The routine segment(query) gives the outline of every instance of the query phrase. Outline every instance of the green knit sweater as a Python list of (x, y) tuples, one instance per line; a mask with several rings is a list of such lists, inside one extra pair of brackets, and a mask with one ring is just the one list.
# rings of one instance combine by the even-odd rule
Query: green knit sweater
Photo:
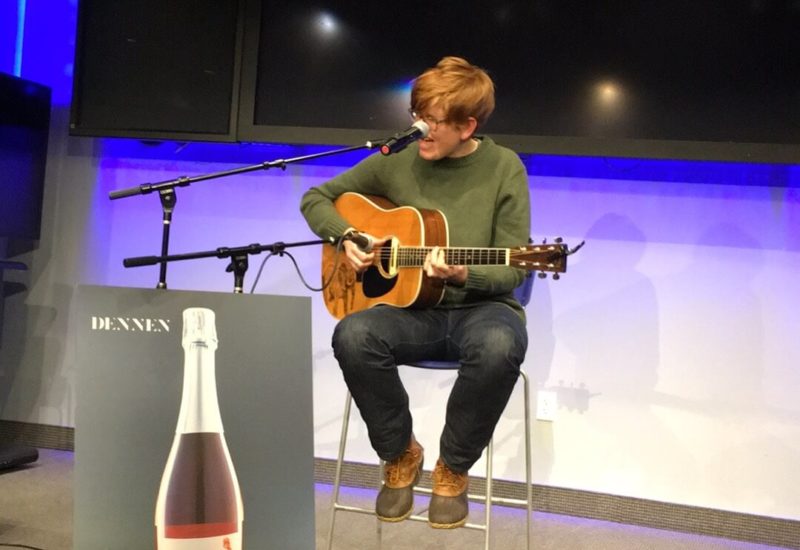
[[(489, 137), (483, 137), (477, 150), (466, 157), (428, 161), (419, 157), (416, 143), (397, 154), (389, 156), (371, 155), (352, 168), (320, 186), (309, 189), (302, 198), (301, 210), (312, 230), (322, 238), (338, 237), (351, 226), (333, 207), (332, 201), (347, 191), (382, 196), (397, 205), (440, 210), (448, 221), (449, 245), (455, 247), (513, 247), (527, 244), (530, 233), (530, 207), (527, 175), (523, 164), (514, 152), (496, 144)], [(504, 266), (470, 266), (464, 287), (447, 286), (445, 295), (438, 307), (461, 307), (489, 300), (507, 303), (523, 315), (523, 311), (510, 292), (523, 281), (523, 270)]]

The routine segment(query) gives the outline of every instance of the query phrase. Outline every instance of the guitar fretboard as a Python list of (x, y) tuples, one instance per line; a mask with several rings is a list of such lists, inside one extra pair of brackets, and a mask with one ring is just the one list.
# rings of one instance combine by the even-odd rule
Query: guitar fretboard
[[(445, 262), (449, 265), (509, 265), (509, 249), (503, 248), (467, 248), (452, 247), (443, 249), (445, 254)], [(433, 247), (398, 247), (397, 252), (397, 267), (422, 267), (427, 255)], [(381, 256), (392, 253), (389, 248), (382, 248), (380, 252)]]

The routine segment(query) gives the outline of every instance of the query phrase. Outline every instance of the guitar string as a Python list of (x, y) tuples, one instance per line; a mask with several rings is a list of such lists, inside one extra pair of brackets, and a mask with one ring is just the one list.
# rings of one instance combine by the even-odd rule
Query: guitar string
[[(532, 254), (557, 254), (560, 247), (551, 245), (542, 249), (532, 250), (528, 247), (508, 248), (443, 247), (447, 263), (453, 265), (509, 265), (512, 258), (521, 266), (540, 267), (544, 266), (555, 267), (556, 263), (547, 258), (537, 259), (520, 259), (519, 256), (528, 257)], [(397, 250), (396, 267), (421, 267), (427, 254), (435, 247), (425, 246), (399, 246)], [(387, 262), (392, 258), (393, 250), (391, 246), (382, 246), (375, 249), (376, 256), (381, 263)]]
[[(513, 249), (497, 248), (453, 247), (445, 247), (444, 250), (447, 263), (457, 265), (505, 265), (513, 254)], [(402, 267), (414, 267), (422, 265), (428, 254), (435, 247), (420, 247), (404, 246), (397, 249), (397, 264)], [(375, 251), (380, 261), (391, 259), (393, 251), (391, 247), (380, 247)]]

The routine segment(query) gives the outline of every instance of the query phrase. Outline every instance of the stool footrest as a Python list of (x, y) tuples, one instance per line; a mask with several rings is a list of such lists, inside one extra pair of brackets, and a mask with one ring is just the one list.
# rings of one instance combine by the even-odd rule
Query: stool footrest
[[(528, 504), (526, 500), (512, 499), (492, 496), (490, 499), (491, 503), (496, 504), (501, 504), (505, 502), (524, 505)], [(485, 494), (480, 494), (468, 493), (467, 498), (472, 501), (486, 502), (487, 498)], [(425, 487), (416, 487), (412, 490), (417, 494), (421, 494), (431, 496), (432, 494), (432, 489)]]
[(368, 509), (360, 507), (344, 505), (338, 503), (334, 503), (334, 509), (339, 511), (343, 511), (359, 513), (367, 515), (375, 515), (375, 511), (372, 509)]

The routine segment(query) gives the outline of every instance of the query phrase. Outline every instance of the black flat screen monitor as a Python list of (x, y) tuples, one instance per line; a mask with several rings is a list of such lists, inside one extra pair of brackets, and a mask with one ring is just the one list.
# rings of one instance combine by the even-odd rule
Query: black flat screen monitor
[(0, 72), (0, 237), (25, 240), (36, 240), (40, 239), (43, 194), (49, 132), (51, 92), (49, 87)]
[(446, 55), (459, 55), (488, 70), (497, 84), (497, 109), (484, 131), (522, 152), (590, 154), (596, 152), (670, 156), (670, 151), (696, 157), (799, 161), (800, 148), (800, 2), (785, 0), (533, 0), (445, 0), (434, 2), (345, 3), (328, 0), (251, 0), (261, 11), (248, 13), (244, 69), (239, 139), (323, 141), (381, 137), (381, 133), (406, 128), (407, 81)]
[(80, 0), (78, 7), (75, 65), (70, 131), (71, 135), (155, 138), (195, 141), (232, 141), (238, 93), (238, 46), (240, 38), (240, 0)]

